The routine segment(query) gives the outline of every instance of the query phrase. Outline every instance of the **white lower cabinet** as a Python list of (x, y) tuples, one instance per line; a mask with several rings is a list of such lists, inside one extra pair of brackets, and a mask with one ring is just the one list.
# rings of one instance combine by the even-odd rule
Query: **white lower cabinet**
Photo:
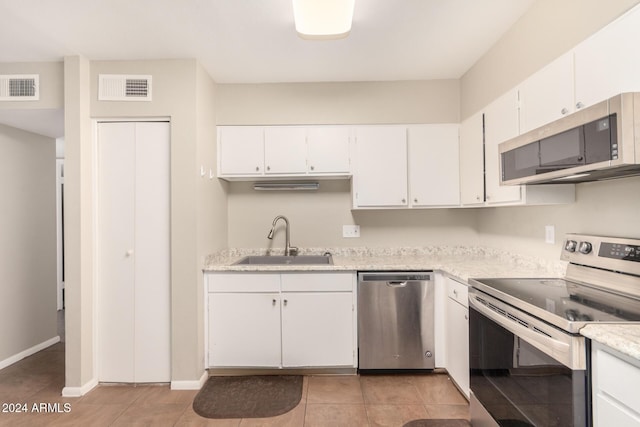
[(446, 348), (445, 351), (445, 366), (450, 376), (467, 398), (469, 398), (469, 335), (468, 312), (468, 290), (467, 285), (446, 277), (446, 294), (444, 340)]
[(353, 367), (357, 366), (356, 349), (356, 273), (240, 273), (207, 273), (208, 299), (208, 367), (265, 367), (269, 368), (292, 367)]
[(353, 297), (351, 292), (304, 292), (300, 293), (282, 293), (282, 365), (288, 367), (321, 366), (352, 366), (354, 362), (354, 334), (351, 326), (353, 319)]
[(640, 427), (640, 396), (637, 392), (636, 387), (640, 382), (640, 361), (619, 353), (605, 346), (594, 343), (592, 349), (592, 365), (593, 369), (592, 390), (593, 412), (593, 423), (594, 427), (613, 426)]
[(209, 332), (210, 336), (209, 349), (209, 365), (232, 367), (252, 366), (269, 367), (280, 367), (281, 342), (280, 323), (280, 295), (276, 293), (209, 293)]

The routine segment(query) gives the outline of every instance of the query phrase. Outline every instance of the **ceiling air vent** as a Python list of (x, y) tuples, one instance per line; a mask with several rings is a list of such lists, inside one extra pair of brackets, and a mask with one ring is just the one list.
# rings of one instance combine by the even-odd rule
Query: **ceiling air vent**
[(100, 74), (99, 79), (98, 101), (151, 101), (152, 80), (152, 76), (148, 75), (128, 75)]
[(0, 101), (35, 101), (39, 100), (39, 75), (0, 75)]

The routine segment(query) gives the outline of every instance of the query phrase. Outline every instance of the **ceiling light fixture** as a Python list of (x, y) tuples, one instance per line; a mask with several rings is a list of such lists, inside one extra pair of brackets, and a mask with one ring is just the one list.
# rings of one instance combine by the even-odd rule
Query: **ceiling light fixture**
[(304, 39), (319, 40), (338, 39), (347, 37), (351, 31), (355, 0), (293, 0), (293, 5), (294, 17), (296, 30), (299, 36)]

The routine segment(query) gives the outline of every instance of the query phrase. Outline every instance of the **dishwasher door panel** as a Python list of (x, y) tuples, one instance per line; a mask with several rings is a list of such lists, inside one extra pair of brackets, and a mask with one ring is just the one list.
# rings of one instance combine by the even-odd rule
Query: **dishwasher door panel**
[(435, 369), (434, 335), (434, 288), (431, 273), (360, 273), (358, 287), (359, 369), (364, 370), (392, 370)]

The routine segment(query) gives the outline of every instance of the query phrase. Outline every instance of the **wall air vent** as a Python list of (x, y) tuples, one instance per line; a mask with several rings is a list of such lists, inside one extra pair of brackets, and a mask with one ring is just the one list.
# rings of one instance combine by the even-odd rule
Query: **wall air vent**
[(0, 101), (35, 101), (39, 100), (39, 75), (24, 75), (0, 75)]
[(128, 75), (100, 74), (99, 79), (98, 100), (103, 101), (152, 101), (152, 76), (148, 75)]

